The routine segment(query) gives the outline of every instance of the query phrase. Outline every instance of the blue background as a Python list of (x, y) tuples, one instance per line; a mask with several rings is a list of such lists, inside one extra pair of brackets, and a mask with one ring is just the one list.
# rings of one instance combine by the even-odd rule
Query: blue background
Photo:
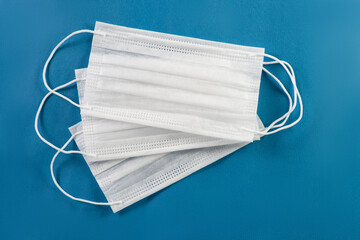
[[(275, 239), (360, 239), (360, 129), (358, 125), (360, 114), (359, 92), (360, 88), (360, 1), (274, 1), (262, 0), (220, 1), (97, 1), (93, 0), (39, 1), (0, 0), (0, 239)], [(46, 92), (41, 79), (42, 67), (52, 48), (66, 35), (78, 29), (93, 29), (96, 20), (131, 27), (244, 45), (265, 47), (266, 52), (288, 61), (294, 66), (305, 109), (303, 122), (293, 128), (265, 138), (248, 146), (160, 192), (116, 214), (112, 213), (109, 207), (101, 207), (83, 204), (69, 200), (54, 187), (50, 177), (49, 164), (54, 152), (36, 137), (33, 127), (34, 116), (41, 99)], [(56, 173), (63, 187), (74, 195), (101, 201), (105, 200), (81, 156), (62, 156), (56, 165)], [(75, 68), (86, 67), (91, 43), (91, 36), (86, 34), (70, 40), (55, 57), (49, 69), (49, 80), (52, 87), (73, 79)], [(61, 146), (70, 135), (66, 128), (80, 120), (79, 110), (56, 97), (51, 97), (41, 118), (41, 128), (45, 136)], [(268, 78), (264, 77), (261, 84), (259, 115), (267, 125), (287, 109), (286, 99)], [(70, 88), (64, 93), (76, 100), (76, 89)], [(282, 75), (280, 68), (274, 68), (275, 73)]]

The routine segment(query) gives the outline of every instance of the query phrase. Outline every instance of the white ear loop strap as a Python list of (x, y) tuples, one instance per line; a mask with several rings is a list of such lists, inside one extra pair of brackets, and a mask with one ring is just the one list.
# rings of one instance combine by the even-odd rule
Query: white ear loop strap
[(91, 109), (91, 107), (89, 106), (84, 106), (76, 103), (67, 97), (57, 92), (50, 88), (47, 82), (46, 75), (48, 66), (54, 55), (60, 46), (70, 38), (73, 36), (83, 33), (87, 33), (103, 35), (103, 36), (106, 35), (105, 33), (93, 31), (94, 30), (82, 29), (84, 30), (79, 30), (74, 32), (70, 34), (57, 44), (53, 50), (52, 51), (44, 65), (42, 77), (43, 78), (43, 82), (48, 91), (62, 98), (70, 103), (75, 106), (80, 108)]
[[(286, 123), (291, 112), (292, 106), (293, 105), (292, 100), (290, 95), (286, 89), (276, 76), (275, 76), (265, 68), (263, 66), (263, 71), (265, 72), (273, 78), (279, 85), (282, 89), (286, 95), (289, 101), (289, 109), (287, 113), (283, 116), (279, 118), (272, 123), (266, 128), (262, 131), (268, 131), (269, 129), (277, 127), (282, 126)], [(275, 125), (275, 124), (280, 121), (283, 120), (283, 122), (279, 124)]]
[[(295, 75), (291, 65), (284, 61), (282, 61), (273, 56), (266, 54), (255, 54), (255, 56), (258, 55), (273, 59), (275, 61), (268, 62), (264, 62), (264, 65), (271, 64), (280, 64), (284, 68), (291, 80), (294, 90), (294, 103), (292, 103), (290, 96), (278, 78), (277, 78), (270, 72), (265, 68), (262, 69), (273, 78), (280, 86), (289, 99), (289, 108), (288, 112), (281, 117), (277, 119), (266, 128), (262, 131), (257, 131), (250, 129), (243, 128), (244, 130), (264, 135), (269, 135), (291, 127), (297, 124), (301, 119), (303, 115), (303, 105), (302, 100), (300, 94), (296, 85)], [(283, 126), (287, 121), (290, 115), (296, 107), (297, 103), (298, 98), (300, 109), (300, 113), (298, 119), (290, 124)], [(283, 119), (285, 120), (280, 124), (276, 124)], [(271, 131), (268, 130), (276, 128), (278, 129)]]
[[(287, 121), (291, 113), (292, 113), (296, 106), (297, 102), (297, 98), (295, 96), (294, 103), (292, 103), (292, 100), (286, 89), (281, 86), (287, 96), (289, 100), (289, 108), (288, 112), (281, 117), (275, 121), (268, 127), (265, 129), (275, 128), (283, 126)], [(263, 68), (263, 70), (279, 83), (280, 82), (277, 77), (276, 77), (270, 72), (265, 68)], [(291, 75), (294, 76), (294, 73), (292, 69), (291, 65), (284, 61), (283, 61), (286, 65), (286, 66), (290, 68), (291, 71)], [(264, 65), (276, 64), (278, 63), (274, 61), (272, 62), (264, 62)], [(274, 124), (281, 120), (284, 119), (282, 123), (278, 124)], [(294, 94), (295, 92), (295, 87), (294, 89)]]
[(46, 140), (40, 133), (38, 129), (38, 119), (43, 106), (48, 97), (52, 94), (54, 94), (62, 98), (67, 101), (71, 104), (77, 107), (82, 108), (90, 109), (91, 107), (87, 106), (83, 106), (77, 103), (76, 103), (67, 97), (57, 92), (56, 91), (65, 87), (75, 82), (80, 81), (78, 80), (73, 80), (54, 89), (51, 89), (48, 84), (46, 78), (46, 74), (48, 66), (54, 55), (60, 46), (66, 41), (73, 36), (78, 34), (85, 33), (100, 34), (104, 35), (101, 33), (96, 33), (95, 31), (91, 30), (85, 30), (87, 29), (83, 30), (76, 31), (70, 34), (55, 46), (44, 65), (42, 78), (43, 76), (43, 82), (46, 88), (48, 89), (49, 93), (44, 97), (39, 106), (35, 119), (35, 130), (40, 139), (45, 143), (51, 147), (66, 154), (75, 153), (80, 153), (85, 155), (94, 156), (96, 155), (92, 154), (88, 154), (84, 152), (78, 151), (68, 151), (62, 150), (58, 147)]
[[(299, 102), (300, 111), (299, 116), (295, 121), (290, 124), (281, 127), (272, 131), (267, 131), (265, 134), (267, 135), (272, 134), (277, 132), (291, 127), (297, 124), (301, 119), (303, 115), (303, 106), (302, 99), (298, 90), (296, 83), (295, 75), (291, 65), (272, 56), (267, 54), (264, 54), (264, 56), (270, 58), (274, 60), (274, 62), (270, 62), (270, 64), (279, 63), (285, 70), (289, 76), (293, 86), (294, 90), (294, 103), (290, 110), (277, 120), (274, 122), (278, 122), (279, 119), (283, 119), (285, 117), (287, 120), (289, 116), (292, 113), (295, 108), (297, 104), (297, 98)], [(271, 129), (275, 128), (273, 125), (273, 127), (269, 129)]]
[[(59, 154), (61, 152), (66, 148), (69, 143), (73, 140), (75, 136), (82, 133), (82, 131), (81, 131), (72, 135), (68, 140), (63, 146), (63, 147), (58, 150), (53, 157), (51, 162), (50, 165), (50, 170), (52, 178), (53, 181), (57, 188), (66, 196), (72, 199), (73, 200), (90, 204), (97, 205), (109, 206), (110, 205), (120, 204), (124, 203), (122, 201), (106, 202), (97, 202), (84, 199), (75, 197), (66, 192), (59, 184), (56, 179), (54, 173), (53, 166), (56, 158)], [(82, 153), (80, 152), (75, 152), (78, 153)]]
[(82, 106), (74, 102), (65, 96), (61, 94), (56, 92), (52, 89), (49, 86), (47, 82), (46, 75), (47, 70), (48, 66), (54, 55), (60, 46), (66, 41), (73, 36), (83, 33), (100, 34), (104, 35), (102, 33), (98, 33), (92, 30), (89, 30), (85, 29), (83, 30), (79, 30), (74, 32), (70, 34), (57, 44), (53, 50), (52, 51), (44, 65), (42, 77), (43, 78), (43, 82), (48, 91), (62, 98), (75, 106), (79, 107), (80, 108), (86, 108), (86, 106)]
[(51, 143), (42, 136), (38, 128), (38, 122), (39, 116), (44, 105), (44, 104), (50, 95), (54, 93), (56, 91), (74, 83), (80, 81), (84, 79), (76, 79), (57, 87), (53, 90), (52, 91), (47, 93), (42, 100), (38, 108), (35, 118), (34, 127), (37, 134), (40, 139), (45, 143), (51, 147), (66, 154), (76, 153), (80, 153), (86, 155), (94, 157), (96, 157), (97, 156), (93, 154), (89, 154), (84, 152), (72, 150), (73, 151), (66, 151), (58, 147)]
[(85, 79), (76, 79), (57, 87), (52, 89), (48, 86), (46, 78), (46, 73), (48, 65), (58, 48), (68, 39), (73, 36), (77, 34), (89, 32), (87, 33), (96, 33), (91, 30), (81, 30), (72, 33), (65, 38), (54, 48), (46, 62), (44, 66), (43, 73), (43, 81), (45, 86), (49, 91), (42, 100), (37, 111), (35, 119), (35, 130), (40, 139), (45, 143), (51, 147), (57, 150), (50, 164), (50, 168), (52, 179), (57, 188), (66, 196), (76, 201), (87, 203), (95, 205), (102, 205), (107, 206), (117, 204), (121, 204), (123, 201), (107, 202), (96, 202), (88, 200), (75, 197), (66, 192), (58, 183), (56, 179), (54, 174), (53, 167), (56, 157), (58, 156), (60, 152), (67, 154), (76, 153), (93, 157), (96, 157), (96, 155), (80, 151), (66, 151), (64, 150), (73, 139), (76, 136), (83, 132), (78, 132), (71, 136), (67, 142), (65, 143), (63, 147), (59, 148), (45, 139), (40, 133), (38, 127), (38, 120), (42, 109), (45, 102), (52, 93), (62, 98), (78, 108), (83, 108), (87, 106), (82, 106), (74, 102), (67, 97), (57, 92), (56, 91), (66, 87), (67, 86), (79, 81), (83, 80)]
[[(277, 120), (273, 122), (274, 123), (269, 126), (269, 128), (277, 128), (283, 126), (287, 121), (290, 115), (294, 110), (296, 108), (297, 102), (297, 95), (296, 97), (295, 95), (293, 105), (290, 97), (289, 102), (289, 111), (283, 116)], [(290, 64), (285, 61), (281, 61), (290, 69), (291, 74), (295, 81), (295, 75), (293, 70)], [(263, 68), (264, 71), (275, 79), (278, 80), (272, 73), (267, 70), (268, 69)], [(264, 62), (264, 66), (265, 65), (277, 64), (276, 60), (271, 62)], [(275, 123), (279, 121), (284, 118), (285, 117), (284, 121), (281, 123), (276, 125), (272, 125)], [(294, 93), (296, 92), (296, 88), (294, 86)], [(289, 97), (291, 96), (287, 95), (289, 99)]]

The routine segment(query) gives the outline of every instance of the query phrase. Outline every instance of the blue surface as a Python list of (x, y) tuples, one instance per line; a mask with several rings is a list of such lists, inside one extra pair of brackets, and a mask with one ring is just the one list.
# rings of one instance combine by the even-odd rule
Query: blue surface
[[(0, 239), (270, 239), (360, 239), (360, 130), (358, 124), (360, 113), (359, 91), (360, 87), (360, 29), (360, 1), (234, 1), (84, 1), (32, 1), (0, 0), (0, 214)], [(96, 20), (131, 27), (245, 45), (265, 47), (267, 52), (291, 63), (294, 67), (304, 100), (305, 111), (303, 121), (295, 127), (254, 143), (160, 192), (116, 214), (112, 214), (110, 208), (93, 206), (74, 202), (63, 196), (54, 186), (50, 178), (49, 164), (54, 151), (40, 141), (35, 134), (33, 127), (34, 116), (41, 99), (46, 92), (41, 79), (42, 67), (52, 48), (64, 37), (72, 31), (86, 28), (93, 29)], [(61, 156), (56, 167), (61, 184), (72, 194), (95, 200), (104, 200), (102, 194), (83, 160), (80, 156)], [(73, 79), (73, 68), (86, 67), (92, 37), (83, 35), (75, 38), (61, 49), (50, 66), (49, 79), (53, 87)], [(61, 146), (69, 136), (68, 127), (80, 120), (79, 110), (53, 96), (46, 105), (40, 124), (45, 136)], [(266, 125), (286, 110), (286, 100), (271, 82), (264, 78), (261, 85), (259, 113)], [(76, 89), (70, 88), (63, 92), (76, 100)]]

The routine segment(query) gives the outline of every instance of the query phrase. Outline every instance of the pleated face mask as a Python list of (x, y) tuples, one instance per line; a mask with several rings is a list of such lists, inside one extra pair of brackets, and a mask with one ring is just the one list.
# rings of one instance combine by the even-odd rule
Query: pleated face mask
[[(303, 113), (303, 107), (301, 97), (297, 87), (293, 68), (286, 62), (264, 53), (264, 49), (202, 40), (123, 27), (97, 22), (94, 30), (79, 30), (69, 35), (54, 48), (46, 62), (43, 71), (43, 81), (48, 92), (41, 102), (35, 118), (35, 130), (40, 139), (57, 151), (51, 162), (51, 170), (53, 181), (62, 193), (74, 200), (99, 205), (111, 205), (115, 212), (173, 183), (264, 135), (269, 135), (293, 126), (301, 120)], [(46, 78), (47, 68), (55, 53), (63, 43), (73, 36), (82, 33), (93, 33), (93, 39), (86, 79), (76, 79), (53, 89), (49, 87)], [(109, 202), (101, 203), (73, 197), (60, 187), (53, 172), (53, 164), (60, 152), (67, 154), (82, 154)], [(81, 109), (82, 122), (71, 128), (72, 135), (62, 148), (58, 147), (43, 137), (38, 130), (38, 121), (41, 110), (46, 100), (52, 93)], [(260, 79), (263, 70), (277, 82), (289, 100), (289, 109), (285, 114), (274, 121), (268, 127), (263, 127), (257, 116), (257, 109)], [(293, 99), (279, 79), (263, 66), (270, 64), (279, 64), (283, 67), (290, 79), (293, 86)], [(57, 91), (74, 83), (78, 83), (80, 105)], [(299, 117), (293, 122), (286, 124), (298, 104), (300, 106)], [(75, 138), (80, 150), (65, 150), (66, 146)], [(263, 61), (264, 56), (273, 60)], [(162, 140), (166, 144), (159, 144)]]
[[(237, 141), (190, 134), (182, 132), (165, 129), (151, 127), (137, 124), (94, 117), (82, 113), (82, 126), (86, 148), (88, 153), (92, 153), (97, 155), (96, 161), (139, 156), (155, 154), (181, 150), (231, 144), (235, 144)], [(79, 99), (80, 105), (83, 101), (86, 78), (86, 69), (80, 69), (75, 71), (76, 79), (82, 79), (83, 81), (77, 81)]]
[(262, 70), (264, 49), (226, 44), (141, 30), (133, 29), (97, 22), (94, 31), (100, 34), (94, 34), (88, 68), (87, 81), (84, 96), (84, 104), (87, 108), (82, 108), (82, 113), (97, 117), (106, 118), (212, 137), (244, 141), (252, 141), (254, 133), (243, 129), (250, 129), (255, 130), (260, 78)]
[[(181, 151), (145, 156), (123, 159), (118, 159), (107, 161), (94, 161), (91, 156), (85, 157), (88, 165), (97, 182), (109, 203), (119, 203), (110, 205), (114, 213), (176, 182), (198, 170), (214, 162), (249, 143), (250, 142), (242, 142), (224, 146), (212, 147)], [(87, 152), (84, 136), (82, 132), (82, 123), (79, 123), (70, 128), (70, 130), (78, 146), (81, 151)], [(261, 121), (259, 120), (258, 124), (259, 130), (263, 128)], [(260, 136), (256, 136), (257, 141)]]

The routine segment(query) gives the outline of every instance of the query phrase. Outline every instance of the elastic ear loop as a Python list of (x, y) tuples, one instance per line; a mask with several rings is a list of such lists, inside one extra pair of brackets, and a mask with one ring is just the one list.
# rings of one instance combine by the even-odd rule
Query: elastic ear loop
[[(291, 101), (288, 102), (290, 102), (289, 107), (289, 111), (283, 115), (283, 116), (276, 120), (268, 127), (263, 131), (263, 134), (266, 135), (272, 134), (277, 132), (291, 127), (298, 123), (302, 117), (302, 110), (303, 108), (300, 94), (295, 84), (293, 84), (294, 86), (294, 102), (292, 106)], [(282, 127), (287, 121), (291, 114), (293, 112), (297, 105), (297, 98), (300, 98), (299, 103), (300, 101), (300, 115), (298, 119), (294, 122), (291, 124), (287, 125), (284, 127)], [(285, 62), (282, 63), (287, 64), (291, 72), (290, 78), (292, 78), (292, 80), (295, 80), (294, 73), (292, 69), (291, 65)], [(270, 75), (277, 81), (279, 80), (268, 71), (264, 71), (266, 72)], [(282, 123), (278, 124), (275, 124), (278, 122), (283, 119), (284, 119)], [(280, 128), (275, 130), (269, 132), (270, 129), (274, 129), (275, 128)], [(279, 63), (277, 62), (269, 62), (269, 64)]]
[(63, 147), (59, 148), (55, 146), (42, 137), (38, 129), (38, 119), (42, 108), (44, 104), (48, 97), (56, 91), (65, 87), (73, 83), (84, 80), (85, 79), (76, 79), (57, 87), (47, 94), (45, 96), (41, 102), (41, 103), (36, 114), (35, 123), (35, 129), (37, 134), (41, 140), (42, 140), (50, 146), (56, 149), (57, 149), (57, 151), (52, 159), (51, 163), (50, 164), (50, 170), (52, 178), (53, 181), (56, 187), (66, 196), (72, 199), (73, 200), (90, 204), (97, 205), (109, 206), (110, 205), (122, 204), (123, 202), (122, 201), (106, 202), (97, 202), (84, 199), (75, 197), (66, 192), (59, 184), (56, 179), (55, 176), (53, 168), (54, 163), (56, 158), (59, 154), (61, 152), (68, 154), (75, 153), (84, 155), (92, 157), (96, 157), (96, 155), (94, 154), (90, 154), (85, 152), (77, 151), (71, 150), (73, 151), (66, 151), (64, 150), (68, 145), (74, 138), (76, 136), (84, 132), (80, 131), (72, 135), (69, 139), (64, 145)]
[(79, 30), (74, 32), (70, 34), (57, 44), (55, 47), (52, 51), (44, 65), (42, 77), (43, 78), (43, 82), (48, 91), (60, 97), (74, 105), (78, 107), (85, 107), (78, 104), (77, 104), (65, 96), (61, 94), (56, 92), (52, 89), (49, 86), (47, 82), (46, 75), (47, 70), (48, 66), (54, 55), (60, 46), (70, 38), (73, 36), (83, 33), (87, 33), (96, 34), (105, 35), (105, 34), (93, 31), (94, 30), (83, 29), (85, 30)]
[(70, 38), (73, 36), (83, 33), (99, 34), (100, 35), (105, 36), (106, 34), (107, 33), (97, 32), (92, 30), (84, 29), (83, 30), (79, 30), (74, 32), (70, 34), (57, 44), (53, 50), (52, 51), (44, 65), (42, 77), (43, 78), (43, 82), (48, 91), (62, 98), (70, 103), (75, 106), (81, 108), (87, 109), (91, 109), (91, 107), (89, 106), (83, 106), (76, 103), (67, 97), (61, 94), (50, 88), (47, 82), (46, 75), (47, 70), (48, 66), (54, 55), (60, 46)]
[[(286, 95), (288, 99), (289, 103), (289, 108), (288, 112), (281, 117), (276, 120), (272, 123), (266, 128), (262, 131), (267, 131), (272, 128), (283, 126), (287, 121), (292, 111), (293, 103), (290, 95), (286, 89), (276, 76), (275, 76), (265, 68), (263, 66), (263, 71), (265, 72), (273, 78), (279, 85)], [(280, 121), (283, 120), (282, 123), (275, 125), (275, 124)]]
[[(284, 68), (291, 80), (294, 90), (294, 103), (293, 105), (290, 96), (281, 82), (281, 81), (265, 68), (262, 69), (273, 78), (280, 86), (289, 99), (289, 111), (281, 117), (277, 119), (266, 128), (262, 131), (258, 131), (250, 129), (244, 128), (244, 130), (263, 135), (269, 135), (291, 127), (297, 124), (301, 119), (303, 115), (303, 105), (301, 97), (297, 87), (294, 72), (290, 64), (284, 61), (282, 61), (273, 56), (263, 53), (265, 54), (255, 54), (251, 56), (263, 56), (275, 60), (271, 62), (264, 62), (264, 65), (270, 64), (274, 64), (278, 63)], [(290, 124), (283, 126), (287, 121), (290, 115), (296, 107), (297, 103), (297, 99), (299, 100), (300, 110), (299, 118)], [(282, 123), (276, 125), (279, 121), (284, 120)], [(278, 129), (271, 131), (268, 130), (276, 128)]]
[(35, 118), (34, 126), (36, 133), (41, 140), (48, 145), (56, 150), (60, 151), (66, 154), (77, 153), (78, 153), (94, 157), (96, 157), (96, 155), (74, 150), (68, 151), (62, 150), (58, 147), (48, 141), (41, 135), (39, 130), (38, 127), (38, 120), (42, 109), (44, 105), (44, 104), (50, 95), (54, 93), (56, 91), (74, 83), (80, 81), (84, 79), (76, 79), (69, 82), (55, 88), (52, 92), (48, 92), (44, 97), (41, 102), (38, 108)]
[(48, 97), (52, 94), (56, 95), (67, 101), (71, 104), (79, 108), (91, 109), (91, 107), (89, 106), (84, 106), (77, 103), (76, 103), (67, 97), (57, 92), (56, 91), (69, 85), (75, 82), (80, 81), (78, 80), (73, 80), (54, 89), (51, 89), (48, 84), (46, 78), (46, 74), (48, 66), (54, 55), (60, 46), (66, 41), (73, 36), (83, 33), (87, 33), (104, 35), (106, 34), (96, 32), (92, 30), (88, 30), (86, 29), (84, 30), (79, 30), (74, 32), (70, 34), (57, 44), (53, 50), (52, 51), (44, 65), (42, 78), (43, 76), (43, 82), (49, 93), (45, 95), (39, 106), (35, 119), (35, 130), (39, 138), (45, 143), (56, 150), (60, 151), (66, 154), (75, 153), (80, 153), (85, 155), (94, 156), (96, 156), (92, 154), (88, 154), (80, 151), (65, 151), (56, 146), (44, 138), (40, 133), (38, 129), (38, 119), (43, 106)]
[[(302, 99), (298, 90), (296, 83), (295, 75), (293, 69), (290, 64), (284, 61), (281, 61), (275, 57), (271, 56), (272, 55), (265, 54), (265, 56), (274, 60), (273, 62), (269, 62), (269, 64), (273, 64), (278, 63), (284, 68), (289, 76), (293, 86), (294, 90), (294, 103), (290, 110), (288, 112), (278, 119), (273, 122), (275, 123), (279, 121), (279, 120), (284, 118), (285, 116), (286, 120), (287, 120), (290, 115), (294, 110), (296, 107), (297, 103), (297, 99), (299, 100), (300, 110), (299, 118), (292, 123), (269, 132), (266, 132), (266, 135), (272, 134), (277, 132), (291, 127), (297, 124), (301, 119), (303, 115), (303, 106)], [(278, 126), (282, 126), (284, 124), (275, 125), (271, 124), (272, 127), (268, 129), (272, 129)], [(290, 68), (290, 73), (289, 71)]]
[(60, 152), (67, 154), (76, 153), (85, 155), (93, 157), (96, 157), (96, 155), (83, 152), (79, 151), (66, 151), (64, 150), (68, 145), (78, 134), (82, 133), (82, 131), (78, 132), (71, 136), (67, 142), (65, 143), (63, 147), (59, 148), (48, 141), (41, 135), (38, 129), (38, 119), (43, 106), (48, 97), (52, 94), (54, 94), (62, 98), (70, 103), (75, 106), (81, 108), (90, 108), (87, 106), (82, 106), (74, 102), (67, 97), (57, 92), (56, 91), (65, 87), (73, 83), (80, 81), (85, 79), (76, 79), (55, 88), (51, 89), (47, 83), (46, 77), (46, 73), (48, 65), (57, 50), (66, 40), (75, 35), (82, 33), (91, 33), (95, 34), (96, 32), (89, 30), (80, 30), (75, 32), (74, 32), (69, 35), (65, 38), (54, 48), (46, 62), (44, 66), (43, 73), (43, 82), (45, 86), (49, 91), (42, 100), (37, 111), (35, 119), (35, 130), (40, 139), (45, 143), (51, 147), (57, 150), (57, 151), (51, 161), (50, 168), (52, 179), (57, 188), (66, 196), (76, 201), (87, 203), (95, 205), (103, 205), (105, 206), (117, 204), (122, 204), (122, 201), (108, 202), (96, 202), (83, 199), (75, 197), (66, 192), (58, 183), (56, 179), (54, 174), (53, 167), (56, 157), (58, 156)]
[[(294, 97), (294, 101), (292, 105), (292, 99), (291, 101), (290, 95), (286, 94), (288, 96), (289, 100), (289, 109), (287, 113), (283, 116), (277, 120), (272, 123), (267, 129), (273, 128), (277, 128), (283, 126), (287, 121), (290, 116), (290, 115), (294, 110), (296, 108), (297, 102), (297, 97)], [(288, 68), (290, 70), (291, 74), (295, 80), (295, 75), (293, 70), (290, 64), (285, 61), (282, 61)], [(267, 69), (263, 68), (264, 71), (271, 76), (277, 81), (279, 81), (277, 77), (276, 77), (270, 72)], [(279, 62), (273, 61), (271, 62), (264, 62), (264, 66), (265, 65), (277, 64)], [(282, 119), (285, 118), (282, 123), (275, 125), (273, 124), (276, 123)], [(294, 93), (296, 92), (296, 88), (294, 86)], [(287, 93), (287, 91), (284, 92)]]
[[(265, 68), (263, 66), (263, 71), (267, 73), (269, 75), (280, 85), (284, 92), (287, 96), (289, 101), (289, 108), (288, 112), (278, 119), (276, 120), (266, 128), (263, 130), (266, 131), (272, 128), (277, 128), (283, 126), (287, 121), (290, 115), (294, 110), (296, 106), (297, 102), (297, 98), (295, 96), (294, 98), (294, 103), (292, 103), (292, 100), (290, 95), (281, 83), (280, 80)], [(295, 76), (292, 68), (291, 65), (284, 61), (282, 61), (290, 70), (293, 77)], [(276, 60), (272, 62), (264, 62), (264, 65), (277, 64)], [(283, 120), (283, 122), (279, 124), (275, 124), (280, 121)], [(294, 92), (296, 91), (294, 87)]]
[[(71, 136), (68, 140), (63, 146), (63, 147), (58, 150), (53, 157), (50, 164), (50, 170), (52, 178), (53, 181), (56, 187), (66, 196), (73, 200), (90, 204), (97, 205), (107, 206), (112, 205), (121, 204), (124, 202), (120, 200), (112, 202), (97, 202), (84, 199), (75, 197), (68, 193), (60, 186), (55, 177), (53, 167), (56, 157), (58, 156), (60, 152), (62, 152), (73, 139), (79, 134), (83, 133), (84, 132), (80, 131)], [(77, 152), (75, 153), (79, 153), (81, 152)]]

